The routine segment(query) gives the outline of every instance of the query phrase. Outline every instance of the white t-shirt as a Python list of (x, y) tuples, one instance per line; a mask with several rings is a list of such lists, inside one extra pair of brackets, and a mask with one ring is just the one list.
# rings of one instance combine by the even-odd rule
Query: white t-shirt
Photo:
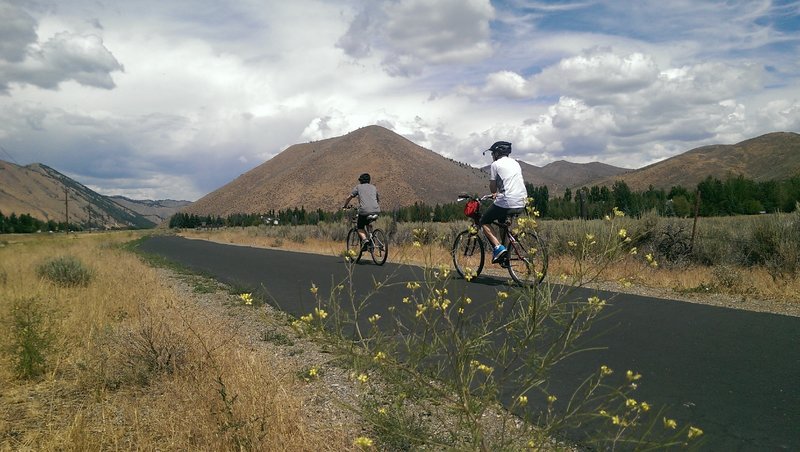
[(527, 198), (527, 190), (524, 182), (520, 165), (517, 161), (509, 157), (503, 157), (493, 162), (490, 167), (490, 180), (494, 180), (497, 184), (498, 194), (494, 202), (498, 207), (509, 208), (521, 208), (525, 207)]

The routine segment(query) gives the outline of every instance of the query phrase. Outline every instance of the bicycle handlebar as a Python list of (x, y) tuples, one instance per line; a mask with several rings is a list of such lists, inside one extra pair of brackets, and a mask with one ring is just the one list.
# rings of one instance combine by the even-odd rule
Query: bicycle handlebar
[(460, 193), (457, 198), (458, 203), (459, 202), (470, 199), (481, 201), (492, 198), (492, 194), (488, 194), (480, 196), (476, 195), (473, 195), (465, 193)]

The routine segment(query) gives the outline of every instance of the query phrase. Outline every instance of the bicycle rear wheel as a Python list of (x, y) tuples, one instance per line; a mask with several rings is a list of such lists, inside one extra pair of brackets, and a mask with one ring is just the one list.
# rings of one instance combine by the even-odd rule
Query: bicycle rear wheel
[(507, 261), (503, 265), (507, 265), (511, 278), (520, 285), (529, 286), (534, 286), (540, 284), (546, 275), (548, 263), (548, 258), (546, 244), (537, 233), (526, 233), (521, 239), (517, 239), (508, 243)]
[(350, 229), (347, 236), (346, 241), (347, 259), (350, 259), (355, 262), (359, 262), (362, 254), (362, 250), (361, 241), (357, 230), (355, 227)]
[(372, 234), (372, 245), (370, 249), (373, 262), (378, 265), (383, 265), (388, 257), (388, 241), (383, 231), (379, 229), (375, 229)]
[(485, 259), (485, 246), (481, 237), (477, 234), (470, 233), (468, 229), (458, 234), (454, 242), (452, 250), (453, 263), (459, 275), (467, 280), (479, 276), (483, 268)]

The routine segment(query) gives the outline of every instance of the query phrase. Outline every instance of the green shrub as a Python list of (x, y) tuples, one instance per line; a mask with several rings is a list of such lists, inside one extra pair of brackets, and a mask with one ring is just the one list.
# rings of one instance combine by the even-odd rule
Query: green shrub
[(48, 260), (42, 264), (37, 269), (37, 273), (41, 278), (46, 279), (62, 287), (68, 287), (87, 286), (93, 276), (93, 272), (78, 259), (72, 256), (63, 256)]
[(51, 350), (56, 336), (53, 328), (52, 313), (46, 310), (42, 303), (34, 298), (17, 300), (13, 303), (8, 321), (11, 341), (7, 348), (11, 356), (15, 372), (20, 378), (34, 378), (45, 372), (47, 363), (47, 356)]

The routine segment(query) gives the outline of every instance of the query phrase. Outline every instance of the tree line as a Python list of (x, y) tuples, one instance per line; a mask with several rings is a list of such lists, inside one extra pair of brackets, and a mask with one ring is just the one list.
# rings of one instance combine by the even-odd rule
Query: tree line
[[(689, 217), (695, 214), (695, 208), (700, 216), (721, 216), (795, 211), (800, 198), (800, 175), (787, 180), (758, 182), (739, 175), (722, 180), (709, 176), (692, 190), (677, 185), (668, 190), (651, 187), (641, 192), (635, 192), (622, 180), (616, 181), (611, 187), (603, 186), (582, 187), (574, 191), (567, 188), (563, 195), (550, 198), (547, 186), (535, 186), (526, 182), (528, 193), (541, 217), (555, 220), (579, 218), (590, 219), (602, 218), (616, 207), (630, 216), (636, 217), (652, 210), (663, 216)], [(233, 214), (226, 217), (180, 213), (173, 215), (169, 221), (169, 228), (242, 227), (260, 225), (313, 225), (320, 222), (341, 221), (346, 212), (327, 212), (320, 209), (310, 210), (301, 207), (256, 214)], [(448, 222), (463, 219), (463, 203), (456, 202), (432, 205), (417, 203), (382, 213), (400, 222)], [(81, 230), (81, 227), (60, 222), (39, 220), (27, 214), (4, 216), (0, 211), (0, 233), (25, 233), (43, 231)]]
[(45, 221), (40, 220), (26, 213), (18, 215), (12, 213), (8, 216), (4, 215), (0, 210), (0, 233), (32, 233), (46, 231), (58, 232), (57, 231), (77, 230), (76, 225), (68, 224), (65, 222), (57, 222), (53, 220)]
[[(621, 179), (610, 187), (602, 186), (583, 187), (574, 191), (567, 189), (563, 195), (550, 198), (548, 186), (535, 186), (526, 182), (529, 197), (542, 218), (559, 220), (576, 218), (593, 219), (603, 218), (616, 207), (630, 216), (636, 217), (648, 212), (654, 211), (663, 216), (689, 217), (694, 215), (696, 207), (700, 216), (720, 216), (794, 211), (800, 198), (800, 176), (784, 181), (757, 182), (741, 176), (727, 178), (722, 180), (709, 176), (691, 191), (681, 186), (675, 186), (668, 190), (651, 187), (641, 192), (635, 192)], [(306, 211), (303, 207), (258, 214), (231, 214), (227, 218), (178, 214), (170, 219), (170, 227), (185, 228), (231, 226), (249, 226), (265, 224), (316, 224), (322, 221), (340, 221), (344, 212)], [(457, 202), (432, 205), (417, 202), (383, 213), (400, 222), (448, 222), (463, 219), (464, 202)]]

